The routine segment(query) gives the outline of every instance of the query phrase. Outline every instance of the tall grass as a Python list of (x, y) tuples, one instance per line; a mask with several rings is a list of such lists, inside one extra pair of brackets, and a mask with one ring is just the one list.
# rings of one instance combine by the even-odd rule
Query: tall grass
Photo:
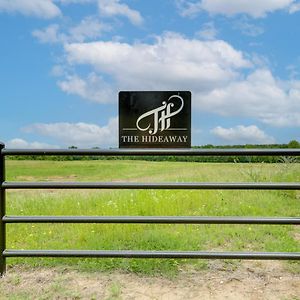
[[(299, 216), (299, 191), (229, 191), (215, 190), (211, 191), (163, 190), (13, 190), (7, 192), (7, 215), (98, 215), (102, 216), (123, 215), (135, 215), (206, 216)], [(8, 248), (13, 249), (80, 249), (187, 250), (256, 251), (300, 251), (300, 246), (295, 234), (300, 230), (293, 226), (255, 225), (205, 225), (87, 224), (12, 224), (7, 226)], [(31, 161), (7, 161), (7, 180), (14, 181), (84, 181), (185, 182), (210, 181), (218, 182), (289, 181), (300, 181), (300, 164), (223, 164), (167, 162), (121, 161), (83, 161), (63, 162)], [(188, 263), (203, 268), (207, 261), (136, 259), (31, 259), (8, 259), (9, 264), (22, 263), (40, 265), (50, 265), (67, 264), (92, 270), (120, 268), (124, 270), (150, 273), (155, 272), (172, 273)]]

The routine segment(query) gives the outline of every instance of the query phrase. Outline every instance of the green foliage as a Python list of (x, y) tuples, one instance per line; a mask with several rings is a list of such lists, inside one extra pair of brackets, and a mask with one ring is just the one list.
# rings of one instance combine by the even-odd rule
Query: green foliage
[(294, 140), (290, 141), (288, 144), (288, 148), (300, 148), (300, 143), (298, 141)]
[[(55, 161), (94, 160), (134, 160), (157, 161), (172, 161), (195, 162), (204, 162), (227, 163), (225, 162), (234, 163), (232, 162), (249, 163), (249, 162), (256, 163), (262, 162), (269, 163), (276, 163), (281, 161), (278, 157), (270, 156), (255, 156), (251, 157), (239, 156), (205, 156), (201, 157), (185, 156), (124, 156), (121, 157), (117, 156), (106, 157), (100, 156), (82, 156), (70, 155), (68, 156), (14, 156), (8, 157), (8, 159), (19, 160), (48, 160)], [(300, 148), (300, 144), (295, 139), (287, 144), (272, 144), (260, 145), (262, 144), (254, 145), (256, 144), (250, 145), (251, 144), (243, 145), (234, 145), (214, 146), (210, 144), (202, 146), (198, 146), (192, 147), (195, 149), (235, 149), (237, 148), (242, 149), (246, 148), (249, 149), (253, 148), (262, 149), (268, 148), (269, 149), (279, 148), (283, 149), (288, 148)], [(78, 149), (74, 146), (70, 146), (69, 149)], [(98, 149), (96, 147), (92, 149)]]

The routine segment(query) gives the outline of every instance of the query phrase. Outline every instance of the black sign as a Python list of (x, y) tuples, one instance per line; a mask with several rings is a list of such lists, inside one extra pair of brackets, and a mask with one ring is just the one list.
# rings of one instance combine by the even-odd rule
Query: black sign
[(191, 92), (187, 91), (183, 91), (145, 92), (147, 91), (137, 92), (121, 91), (119, 94), (119, 148), (187, 148), (191, 147)]

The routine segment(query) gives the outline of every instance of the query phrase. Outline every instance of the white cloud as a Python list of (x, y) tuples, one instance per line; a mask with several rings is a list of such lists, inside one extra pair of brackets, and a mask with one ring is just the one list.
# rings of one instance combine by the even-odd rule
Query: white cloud
[(43, 29), (38, 29), (33, 31), (32, 34), (35, 37), (42, 43), (61, 43), (82, 42), (100, 37), (103, 33), (111, 30), (110, 26), (101, 22), (95, 18), (91, 17), (86, 17), (78, 24), (70, 28), (63, 33), (62, 30), (58, 24), (51, 24)]
[[(110, 78), (110, 82), (101, 82), (100, 86), (109, 89), (109, 85), (116, 86), (121, 90), (191, 90), (193, 94), (193, 106), (204, 112), (214, 113), (224, 116), (250, 117), (274, 126), (300, 126), (300, 81), (283, 81), (275, 78), (267, 66), (257, 62), (256, 55), (252, 59), (256, 64), (251, 63), (242, 52), (235, 49), (229, 44), (220, 40), (206, 41), (195, 39), (188, 39), (177, 34), (168, 33), (159, 38), (152, 44), (139, 43), (131, 44), (114, 41), (107, 42), (77, 43), (65, 45), (66, 57), (72, 68), (78, 64), (89, 64), (96, 74), (101, 74), (102, 78)], [(88, 96), (85, 87), (77, 90), (77, 95), (94, 100), (95, 96)], [(78, 84), (74, 84), (74, 88), (70, 88), (69, 92), (81, 84), (84, 87), (88, 84), (79, 80)], [(243, 75), (245, 69), (249, 75)], [(68, 77), (66, 82), (73, 82)]]
[(226, 143), (235, 144), (270, 144), (275, 143), (275, 139), (273, 137), (269, 136), (255, 125), (247, 126), (240, 125), (235, 127), (229, 128), (225, 128), (218, 126), (210, 131), (211, 133), (218, 137)]
[(103, 103), (110, 103), (115, 101), (116, 95), (113, 91), (110, 85), (104, 81), (101, 77), (97, 76), (95, 73), (91, 73), (85, 80), (77, 75), (69, 76), (64, 80), (58, 82), (59, 87), (66, 93), (71, 94), (77, 95), (83, 98), (94, 102)]
[(127, 5), (122, 3), (121, 4), (119, 0), (98, 0), (99, 11), (101, 15), (110, 17), (117, 16), (123, 16), (129, 19), (130, 22), (135, 25), (141, 25), (143, 22), (143, 18), (140, 13), (136, 10), (132, 9)]
[(69, 40), (77, 42), (82, 42), (88, 39), (95, 39), (102, 35), (103, 32), (110, 31), (111, 27), (106, 24), (99, 22), (96, 18), (90, 17), (86, 17), (76, 26), (70, 28), (69, 33), (70, 38)]
[(292, 14), (299, 11), (300, 9), (300, 2), (296, 2), (298, 3), (294, 3), (290, 6), (289, 11), (289, 13)]
[(55, 139), (61, 143), (66, 146), (76, 146), (82, 148), (88, 148), (97, 146), (100, 147), (117, 146), (118, 126), (118, 118), (111, 118), (106, 126), (101, 127), (95, 124), (82, 123), (51, 123), (47, 124), (41, 123), (30, 125), (23, 129), (26, 132), (32, 132), (48, 137)]
[(225, 116), (243, 116), (256, 118), (265, 123), (275, 126), (300, 126), (300, 83), (296, 81), (291, 81), (283, 82), (275, 79), (270, 71), (266, 69), (259, 69), (250, 74), (249, 76), (242, 80), (233, 81), (225, 87), (213, 89), (211, 92), (196, 95), (198, 99), (197, 104), (199, 108), (205, 111), (213, 112)]
[(20, 13), (24, 15), (31, 16), (48, 19), (60, 16), (61, 12), (59, 8), (50, 0), (0, 0), (0, 12), (16, 13)]
[(51, 145), (46, 143), (34, 142), (30, 142), (26, 141), (23, 139), (19, 138), (15, 138), (6, 142), (6, 144), (5, 144), (7, 148), (18, 149), (57, 149), (60, 147), (56, 145)]
[(244, 34), (250, 36), (255, 37), (264, 33), (264, 28), (261, 26), (250, 23), (247, 19), (249, 18), (242, 18), (242, 19), (236, 22), (235, 21), (234, 28), (239, 30)]
[(69, 63), (74, 64), (87, 64), (92, 66), (99, 72), (107, 74), (115, 79), (119, 88), (150, 89), (160, 89), (169, 88), (182, 89), (196, 87), (200, 89), (210, 89), (227, 83), (238, 75), (237, 69), (250, 67), (251, 63), (243, 57), (242, 52), (236, 50), (230, 45), (223, 41), (201, 41), (196, 39), (190, 40), (178, 35), (169, 33), (157, 38), (154, 44), (137, 43), (132, 45), (130, 44), (111, 41), (107, 42), (77, 43), (65, 45), (65, 49)]
[(216, 37), (218, 32), (216, 28), (215, 27), (213, 22), (207, 22), (209, 23), (205, 23), (202, 27), (201, 30), (200, 30), (195, 34), (200, 38), (206, 40), (214, 40)]
[(191, 1), (189, 0), (177, 0), (181, 15), (186, 16), (192, 16), (197, 14), (202, 11), (206, 11), (211, 14), (222, 14), (228, 16), (232, 16), (238, 14), (246, 14), (250, 16), (255, 18), (264, 17), (269, 13), (273, 12), (277, 10), (290, 10), (291, 13), (297, 11), (298, 7), (295, 10), (295, 0), (251, 0), (253, 1), (245, 0), (204, 0)]
[(61, 41), (61, 37), (58, 32), (59, 30), (59, 25), (57, 24), (52, 24), (42, 30), (34, 30), (32, 33), (32, 35), (38, 39), (41, 43), (56, 43)]

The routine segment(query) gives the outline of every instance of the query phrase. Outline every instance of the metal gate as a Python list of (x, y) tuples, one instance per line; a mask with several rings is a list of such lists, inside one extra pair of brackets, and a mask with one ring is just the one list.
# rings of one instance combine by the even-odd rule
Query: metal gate
[(223, 259), (300, 260), (300, 252), (227, 252), (193, 251), (150, 251), (94, 250), (14, 250), (6, 249), (6, 224), (10, 223), (116, 223), (147, 224), (151, 223), (160, 224), (261, 224), (284, 225), (291, 224), (300, 225), (300, 217), (227, 217), (191, 216), (187, 217), (177, 216), (6, 216), (6, 189), (134, 189), (188, 189), (201, 190), (205, 189), (248, 190), (300, 190), (300, 182), (286, 183), (259, 183), (255, 182), (241, 183), (218, 183), (206, 182), (184, 183), (153, 183), (87, 182), (9, 182), (5, 181), (5, 156), (25, 155), (36, 156), (46, 155), (79, 156), (143, 156), (147, 155), (156, 156), (300, 156), (300, 149), (170, 149), (152, 149), (80, 150), (30, 150), (6, 149), (4, 144), (0, 144), (0, 262), (0, 276), (5, 273), (6, 258), (11, 257), (83, 257), (136, 258), (181, 258), (214, 259)]

